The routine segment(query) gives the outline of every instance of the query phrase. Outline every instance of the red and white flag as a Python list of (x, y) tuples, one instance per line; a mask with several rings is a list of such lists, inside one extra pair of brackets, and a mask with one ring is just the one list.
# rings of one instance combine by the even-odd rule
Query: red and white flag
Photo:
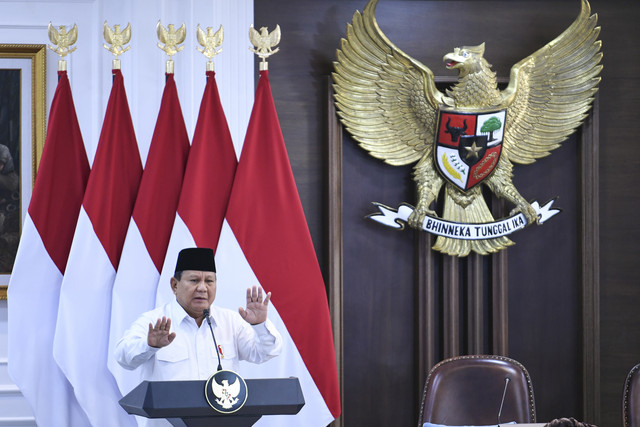
[(60, 71), (58, 85), (52, 102), (46, 140), (31, 200), (23, 227), (23, 231), (8, 290), (8, 372), (32, 408), (38, 426), (89, 426), (89, 421), (77, 401), (70, 384), (53, 359), (53, 339), (58, 310), (60, 288), (90, 169), (78, 122), (66, 71)]
[(325, 287), (291, 169), (271, 92), (267, 71), (261, 71), (252, 112), (240, 158), (226, 215), (228, 227), (224, 227), (216, 255), (218, 278), (216, 304), (233, 307), (244, 306), (244, 288), (257, 284), (272, 295), (269, 317), (284, 337), (283, 354), (261, 365), (242, 363), (241, 372), (245, 377), (299, 377), (306, 404), (298, 415), (292, 416), (265, 416), (256, 424), (262, 426), (325, 426), (341, 414), (340, 399), (333, 339)]
[(140, 381), (138, 370), (130, 371), (121, 367), (113, 356), (114, 347), (126, 330), (142, 313), (155, 307), (156, 291), (174, 221), (188, 154), (190, 146), (173, 74), (167, 74), (165, 87), (155, 128), (130, 223), (113, 287), (108, 362), (109, 369), (113, 374), (123, 395), (132, 390)]
[(113, 84), (98, 145), (79, 216), (60, 293), (60, 301), (54, 341), (54, 358), (74, 388), (76, 398), (88, 416), (93, 426), (120, 426), (135, 425), (135, 421), (118, 404), (121, 395), (114, 378), (107, 367), (107, 360), (111, 307), (112, 288), (142, 172), (142, 166), (126, 96), (121, 70), (113, 70)]
[(156, 306), (160, 306), (175, 298), (170, 288), (170, 279), (173, 275), (178, 253), (184, 247), (207, 247), (215, 249), (218, 244), (219, 237), (237, 164), (237, 160), (226, 118), (220, 100), (214, 72), (208, 70), (206, 84), (187, 164), (177, 211), (170, 241), (157, 291)]

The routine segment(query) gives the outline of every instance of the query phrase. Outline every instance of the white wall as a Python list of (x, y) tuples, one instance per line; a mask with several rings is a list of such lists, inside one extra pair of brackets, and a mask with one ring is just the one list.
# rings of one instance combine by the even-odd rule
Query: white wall
[[(0, 44), (50, 44), (47, 34), (47, 27), (50, 21), (55, 26), (77, 24), (79, 33), (76, 51), (66, 58), (73, 96), (82, 133), (90, 161), (93, 160), (111, 87), (111, 67), (113, 56), (103, 46), (103, 24), (106, 19), (111, 28), (117, 23), (123, 28), (130, 22), (132, 27), (131, 49), (121, 57), (122, 71), (141, 156), (144, 165), (153, 132), (164, 85), (166, 55), (157, 46), (156, 25), (159, 19), (166, 27), (170, 22), (178, 26), (184, 22), (188, 30), (183, 50), (174, 57), (176, 82), (187, 129), (191, 138), (193, 134), (205, 82), (205, 57), (195, 49), (197, 45), (195, 30), (199, 23), (202, 28), (223, 26), (225, 34), (222, 53), (215, 58), (217, 83), (237, 153), (241, 147), (253, 102), (255, 69), (252, 54), (249, 50), (248, 30), (253, 21), (253, 0), (112, 0), (0, 1)], [(0, 301), (0, 426), (35, 425), (28, 405), (7, 374), (7, 301)], [(47, 112), (57, 83), (58, 56), (47, 48)]]

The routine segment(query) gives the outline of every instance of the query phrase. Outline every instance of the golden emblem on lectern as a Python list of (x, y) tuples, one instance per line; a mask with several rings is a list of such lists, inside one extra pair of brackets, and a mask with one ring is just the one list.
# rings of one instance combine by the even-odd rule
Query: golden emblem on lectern
[[(415, 209), (404, 203), (396, 210), (377, 203), (380, 212), (369, 217), (386, 225), (401, 229), (405, 224), (439, 235), (433, 248), (449, 255), (466, 256), (472, 251), (482, 254), (495, 252), (513, 244), (507, 235), (532, 223), (542, 223), (558, 212), (548, 203), (540, 208), (537, 202), (528, 203), (512, 183), (512, 163), (529, 164), (548, 155), (582, 124), (591, 106), (600, 78), (602, 52), (596, 15), (591, 15), (588, 2), (583, 0), (579, 16), (560, 36), (512, 67), (508, 88), (499, 91), (496, 76), (484, 56), (485, 45), (458, 47), (443, 57), (447, 69), (458, 70), (458, 82), (443, 93), (436, 87), (433, 71), (395, 46), (380, 29), (375, 18), (376, 0), (370, 0), (362, 13), (356, 12), (338, 51), (334, 74), (335, 101), (342, 124), (356, 141), (373, 156), (391, 165), (404, 165), (417, 162), (413, 170), (418, 192), (418, 201)], [(482, 194), (482, 185), (515, 206), (508, 217), (495, 221)], [(431, 207), (444, 189), (444, 204), (440, 218)]]

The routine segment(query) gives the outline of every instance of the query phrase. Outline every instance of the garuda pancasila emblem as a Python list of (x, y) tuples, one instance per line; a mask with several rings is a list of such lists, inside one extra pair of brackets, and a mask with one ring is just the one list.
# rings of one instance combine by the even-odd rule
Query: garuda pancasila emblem
[(237, 379), (231, 384), (229, 384), (227, 379), (223, 379), (221, 385), (214, 380), (211, 384), (214, 395), (217, 396), (216, 403), (226, 410), (233, 408), (239, 401), (238, 396), (241, 390), (241, 385), (239, 380)]
[[(528, 164), (548, 155), (582, 124), (591, 106), (600, 78), (602, 52), (596, 15), (591, 15), (588, 0), (583, 0), (579, 16), (560, 36), (512, 67), (508, 87), (498, 90), (497, 77), (484, 57), (484, 45), (458, 47), (443, 57), (447, 69), (458, 70), (458, 82), (443, 93), (436, 87), (433, 71), (395, 46), (380, 29), (375, 18), (376, 0), (370, 0), (362, 13), (356, 12), (338, 51), (333, 75), (336, 105), (342, 123), (355, 140), (374, 157), (396, 166), (415, 163), (414, 174), (418, 192), (417, 206), (405, 218), (411, 227), (432, 231), (429, 224), (458, 224), (452, 233), (440, 233), (433, 248), (449, 255), (467, 256), (472, 250), (480, 254), (492, 253), (513, 244), (506, 232), (479, 234), (483, 224), (494, 224), (490, 231), (495, 231), (498, 223), (506, 230), (540, 222), (553, 215), (524, 199), (512, 182), (513, 163)], [(513, 221), (495, 221), (482, 195), (482, 184), (515, 206), (510, 215)], [(444, 186), (444, 205), (441, 219), (431, 208)]]

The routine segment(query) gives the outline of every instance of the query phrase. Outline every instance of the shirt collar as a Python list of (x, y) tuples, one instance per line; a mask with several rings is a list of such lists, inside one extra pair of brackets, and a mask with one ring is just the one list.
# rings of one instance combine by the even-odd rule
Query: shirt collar
[(215, 306), (212, 304), (210, 307), (210, 317), (212, 321), (212, 324), (217, 325), (218, 323), (216, 319), (218, 318), (219, 320), (220, 316), (219, 308)]
[(180, 324), (184, 319), (190, 317), (183, 307), (178, 303), (177, 299), (173, 299), (171, 303), (170, 308), (172, 322), (176, 322), (176, 324)]
[[(176, 324), (181, 323), (185, 318), (192, 319), (182, 306), (178, 303), (177, 299), (173, 299), (170, 306), (171, 316), (172, 322), (177, 322)], [(217, 319), (220, 316), (219, 309), (212, 304), (210, 307), (210, 312), (209, 316), (211, 319), (213, 324), (217, 325), (216, 317)], [(203, 320), (206, 322), (206, 319)]]

